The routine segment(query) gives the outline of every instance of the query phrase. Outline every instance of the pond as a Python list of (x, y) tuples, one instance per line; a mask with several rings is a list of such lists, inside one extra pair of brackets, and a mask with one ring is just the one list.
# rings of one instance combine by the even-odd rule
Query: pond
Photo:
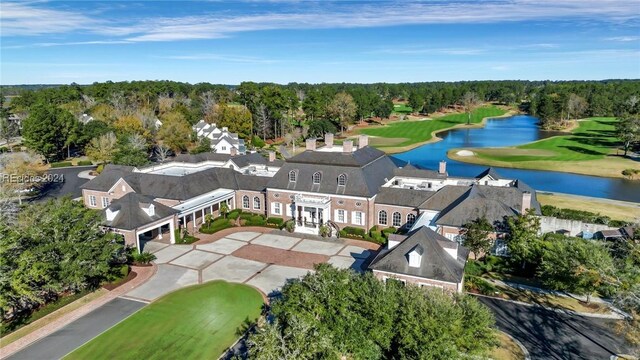
[[(532, 116), (524, 115), (518, 115), (504, 118), (489, 119), (483, 128), (453, 129), (437, 134), (444, 140), (433, 143), (426, 144), (409, 151), (393, 155), (393, 157), (420, 167), (432, 169), (437, 169), (439, 161), (446, 160), (449, 174), (457, 176), (475, 176), (488, 166), (468, 164), (452, 160), (447, 158), (447, 151), (452, 148), (471, 147), (497, 147), (514, 146), (546, 138), (558, 134), (553, 132), (541, 131), (537, 125), (538, 119)], [(537, 190), (613, 199), (636, 202), (640, 202), (640, 182), (623, 179), (591, 176), (549, 171), (515, 169), (494, 167), (500, 174), (508, 178), (520, 179)]]

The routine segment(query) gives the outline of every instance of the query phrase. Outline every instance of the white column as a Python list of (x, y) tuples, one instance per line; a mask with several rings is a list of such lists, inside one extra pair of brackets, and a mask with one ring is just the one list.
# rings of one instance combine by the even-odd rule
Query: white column
[(204, 223), (205, 212), (205, 208), (202, 208), (201, 213), (202, 211), (202, 217)]
[(172, 219), (169, 224), (170, 238), (170, 242), (171, 244), (175, 244), (175, 233), (174, 224), (174, 220)]
[(195, 210), (192, 214), (193, 226), (193, 232), (195, 235), (196, 229), (196, 215)]
[(134, 231), (134, 234), (136, 238), (136, 242), (138, 253), (140, 253), (142, 252), (140, 246), (140, 240), (139, 235), (137, 231)]
[(160, 225), (160, 227), (158, 229), (158, 238), (161, 239), (162, 239), (162, 226), (164, 225)]

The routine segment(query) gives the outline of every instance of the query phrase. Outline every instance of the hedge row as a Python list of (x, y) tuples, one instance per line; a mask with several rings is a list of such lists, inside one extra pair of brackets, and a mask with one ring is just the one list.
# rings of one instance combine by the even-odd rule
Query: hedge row
[(207, 234), (211, 234), (224, 229), (229, 228), (234, 226), (230, 220), (228, 219), (221, 218), (217, 218), (208, 227), (203, 225), (200, 229), (200, 232)]
[(72, 166), (72, 163), (70, 162), (55, 162), (50, 164), (52, 169), (53, 168), (68, 167)]
[(82, 161), (78, 161), (77, 164), (79, 166), (84, 166), (93, 165), (93, 162), (89, 160), (80, 160)]

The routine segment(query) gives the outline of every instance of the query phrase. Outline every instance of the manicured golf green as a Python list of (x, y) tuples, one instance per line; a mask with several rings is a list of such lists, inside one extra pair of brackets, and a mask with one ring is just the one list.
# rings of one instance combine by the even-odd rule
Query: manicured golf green
[(554, 137), (515, 147), (516, 151), (511, 148), (489, 149), (474, 149), (480, 158), (509, 162), (536, 161), (542, 160), (547, 161), (578, 161), (602, 159), (613, 150), (618, 142), (615, 136), (615, 118), (590, 118), (579, 122), (579, 126), (571, 134)]
[[(433, 133), (441, 130), (459, 125), (466, 124), (468, 117), (466, 113), (447, 115), (431, 120), (395, 122), (385, 126), (367, 129), (363, 129), (359, 132), (372, 136), (387, 138), (401, 139), (400, 142), (394, 143), (393, 146), (402, 147), (417, 143), (425, 142), (433, 138)], [(471, 118), (471, 124), (479, 124), (483, 118), (505, 115), (506, 111), (493, 106), (489, 106), (480, 108), (473, 112)]]
[(236, 332), (246, 319), (253, 321), (260, 315), (263, 298), (258, 291), (246, 285), (216, 281), (210, 283), (189, 287), (164, 296), (100, 335), (65, 357), (65, 359), (216, 359), (239, 337)]
[(614, 177), (623, 178), (622, 171), (629, 168), (634, 169), (638, 167), (638, 162), (634, 160), (615, 155), (619, 143), (615, 136), (615, 118), (604, 118), (600, 117), (586, 119), (578, 122), (578, 127), (569, 133), (515, 147), (493, 148), (480, 148), (464, 149), (473, 152), (462, 155), (459, 149), (450, 149), (447, 156), (454, 160), (470, 163), (493, 166), (530, 169), (566, 172), (607, 177)]

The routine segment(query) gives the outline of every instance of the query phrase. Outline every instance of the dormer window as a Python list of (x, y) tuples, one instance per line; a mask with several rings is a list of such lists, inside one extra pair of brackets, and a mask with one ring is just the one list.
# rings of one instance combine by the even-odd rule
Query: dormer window
[(347, 175), (343, 173), (338, 176), (338, 186), (346, 186), (347, 179)]
[(421, 263), (421, 259), (424, 251), (422, 247), (418, 245), (412, 249), (413, 250), (408, 253), (408, 257), (409, 265), (411, 267), (419, 268)]
[(105, 212), (107, 222), (108, 221), (113, 221), (117, 215), (119, 211), (120, 210), (113, 211), (109, 208), (107, 208)]
[(320, 172), (315, 172), (313, 175), (313, 184), (320, 184), (322, 175), (321, 174)]
[(296, 182), (297, 178), (297, 172), (295, 170), (291, 170), (289, 173), (289, 181), (292, 182)]
[(149, 204), (148, 207), (143, 207), (143, 209), (148, 216), (154, 216), (155, 214), (155, 206), (153, 204)]

